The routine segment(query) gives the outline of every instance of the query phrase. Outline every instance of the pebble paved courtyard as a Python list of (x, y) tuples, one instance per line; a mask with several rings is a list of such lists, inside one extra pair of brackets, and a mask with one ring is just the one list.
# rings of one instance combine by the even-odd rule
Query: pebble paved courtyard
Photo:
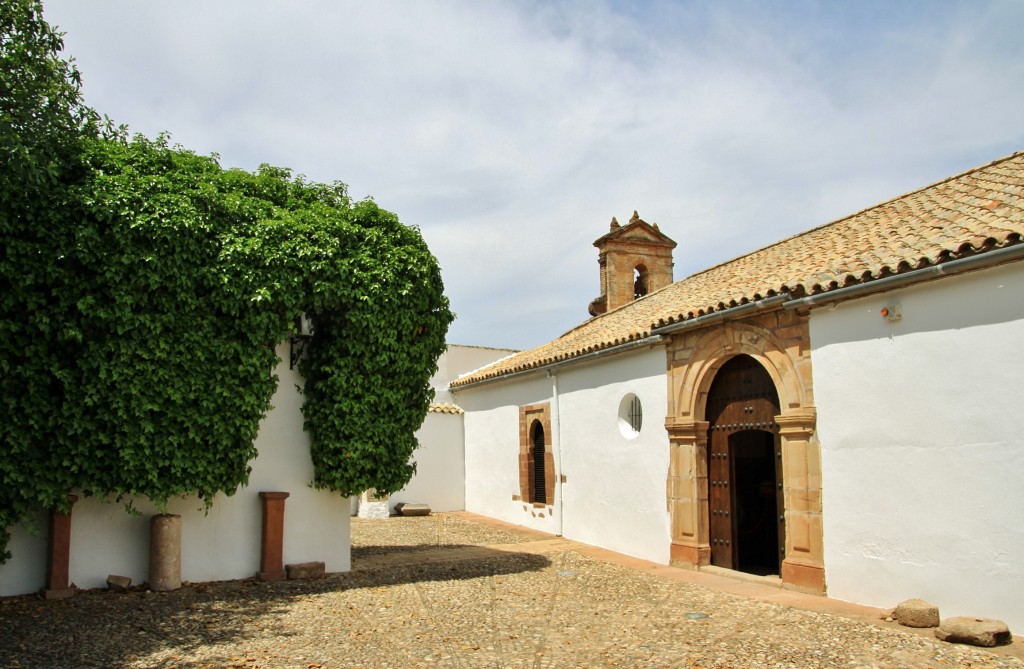
[(220, 667), (324, 669), (442, 667), (464, 668), (643, 667), (701, 668), (778, 667), (844, 667), (1024, 668), (1015, 650), (998, 654), (967, 646), (952, 645), (890, 625), (881, 625), (734, 595), (597, 559), (557, 541), (484, 524), (462, 515), (438, 514), (422, 518), (353, 519), (353, 571), (319, 580), (270, 583), (247, 581), (189, 585), (171, 593), (83, 591), (70, 600), (46, 602), (34, 597), (0, 599), (0, 668), (158, 667)]

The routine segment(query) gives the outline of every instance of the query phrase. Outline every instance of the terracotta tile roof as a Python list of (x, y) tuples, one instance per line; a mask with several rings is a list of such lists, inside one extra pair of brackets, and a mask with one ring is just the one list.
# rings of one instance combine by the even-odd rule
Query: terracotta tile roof
[(464, 413), (462, 409), (456, 405), (451, 403), (431, 403), (428, 407), (428, 413), (457, 414), (462, 414)]
[(577, 357), (650, 336), (652, 329), (782, 293), (798, 296), (814, 294), (1020, 243), (1024, 237), (1024, 150), (1015, 154), (782, 241), (695, 274), (611, 312), (592, 318), (550, 343), (506, 358), (451, 383), (452, 388)]

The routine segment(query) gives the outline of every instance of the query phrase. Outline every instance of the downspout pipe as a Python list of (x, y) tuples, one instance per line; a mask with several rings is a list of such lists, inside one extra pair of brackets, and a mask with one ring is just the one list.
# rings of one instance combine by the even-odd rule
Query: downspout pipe
[(1018, 244), (967, 257), (945, 262), (916, 270), (796, 299), (784, 303), (783, 307), (787, 309), (812, 308), (823, 304), (855, 298), (868, 293), (891, 290), (919, 283), (944, 276), (992, 267), (1004, 263), (1024, 259), (1024, 244)]
[(652, 335), (663, 335), (672, 334), (684, 330), (701, 327), (723, 321), (732, 320), (772, 308), (776, 306), (785, 304), (792, 297), (788, 292), (777, 295), (685, 320), (652, 329)]
[(557, 536), (563, 536), (564, 522), (564, 493), (562, 485), (563, 462), (562, 457), (560, 419), (560, 408), (557, 369), (549, 369), (547, 373), (552, 383), (551, 393), (552, 413), (551, 420), (552, 440), (555, 453), (556, 467), (555, 476), (556, 496), (559, 506)]

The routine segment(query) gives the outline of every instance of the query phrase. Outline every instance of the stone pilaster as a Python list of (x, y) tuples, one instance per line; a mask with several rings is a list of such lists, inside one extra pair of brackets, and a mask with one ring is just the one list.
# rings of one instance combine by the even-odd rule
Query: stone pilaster
[[(51, 511), (49, 515), (49, 529), (46, 578), (42, 594), (45, 599), (63, 599), (73, 596), (74, 590), (70, 583), (70, 563), (71, 529), (72, 516), (70, 510), (65, 514)], [(78, 499), (76, 495), (69, 495), (68, 500), (72, 506)]]
[(780, 415), (775, 419), (779, 426), (782, 445), (784, 481), (786, 538), (785, 557), (782, 566), (782, 577), (784, 585), (801, 590), (823, 593), (825, 589), (821, 495), (821, 470), (819, 445), (814, 435), (816, 417), (813, 411), (806, 408), (801, 413)]
[(291, 494), (287, 492), (259, 492), (262, 503), (262, 525), (260, 570), (256, 576), (260, 581), (270, 581), (283, 580), (287, 577), (283, 563), (283, 534), (285, 501)]
[(669, 421), (665, 422), (670, 442), (670, 456), (667, 489), (668, 509), (672, 520), (671, 533), (671, 562), (680, 566), (697, 566), (710, 564), (708, 485), (707, 448), (707, 435), (709, 424), (705, 421)]

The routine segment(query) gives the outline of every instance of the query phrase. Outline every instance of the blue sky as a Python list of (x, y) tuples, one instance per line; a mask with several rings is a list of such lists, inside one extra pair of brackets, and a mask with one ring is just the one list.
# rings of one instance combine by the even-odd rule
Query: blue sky
[(82, 70), (87, 103), (148, 137), (169, 130), (174, 141), (201, 154), (217, 153), (223, 166), (253, 169), (266, 161), (319, 181), (344, 181), (356, 198), (369, 196), (421, 231), (439, 261), (457, 319), (449, 334), (451, 343), (523, 348), (542, 344), (587, 319), (587, 303), (599, 293), (596, 239), (606, 232), (612, 215), (625, 222), (635, 209), (676, 241), (676, 279), (1024, 148), (1024, 2), (669, 2), (480, 2), (473, 0), (394, 2), (247, 0), (152, 2), (129, 0), (43, 0), (47, 19), (65, 31), (66, 50)]

